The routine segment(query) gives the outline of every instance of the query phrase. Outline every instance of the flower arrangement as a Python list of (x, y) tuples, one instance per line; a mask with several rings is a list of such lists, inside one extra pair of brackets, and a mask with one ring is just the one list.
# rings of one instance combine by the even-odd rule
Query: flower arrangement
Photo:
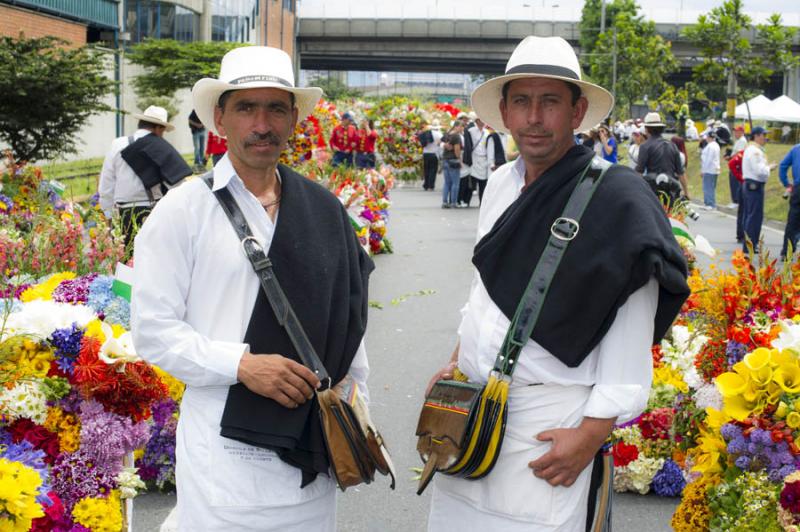
[[(138, 468), (133, 467), (133, 452), (143, 450), (143, 469), (149, 465), (162, 486), (174, 479), (174, 457), (174, 424), (182, 385), (161, 371), (137, 357), (126, 328), (129, 318), (128, 302), (111, 292), (111, 277), (94, 273), (80, 276), (72, 272), (59, 272), (30, 283), (13, 298), (5, 299), (0, 307), (6, 309), (0, 320), (0, 459), (0, 501), (7, 505), (0, 515), (3, 530), (67, 530), (120, 531), (126, 521), (123, 500), (135, 497), (145, 486)], [(173, 454), (159, 455), (157, 464), (145, 460), (156, 436), (161, 446), (171, 446)]]

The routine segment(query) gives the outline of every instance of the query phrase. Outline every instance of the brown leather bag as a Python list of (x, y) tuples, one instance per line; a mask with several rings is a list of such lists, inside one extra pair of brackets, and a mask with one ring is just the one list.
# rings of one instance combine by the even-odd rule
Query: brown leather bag
[(366, 404), (352, 379), (348, 377), (344, 382), (352, 387), (351, 393), (343, 393), (342, 385), (316, 392), (320, 410), (320, 419), (333, 475), (338, 485), (343, 491), (348, 487), (372, 482), (376, 470), (383, 475), (389, 475), (391, 479), (391, 489), (395, 489), (395, 476), (393, 464), (380, 434), (371, 422)]

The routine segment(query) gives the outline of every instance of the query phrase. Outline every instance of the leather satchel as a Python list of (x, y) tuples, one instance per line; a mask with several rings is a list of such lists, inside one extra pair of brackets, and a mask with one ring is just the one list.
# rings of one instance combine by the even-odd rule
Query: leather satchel
[[(214, 193), (237, 234), (246, 253), (253, 266), (278, 321), (286, 330), (289, 337), (304, 365), (317, 375), (322, 385), (316, 391), (316, 397), (320, 412), (320, 419), (332, 475), (342, 491), (351, 486), (372, 482), (376, 471), (391, 478), (391, 489), (395, 489), (395, 473), (393, 464), (382, 437), (370, 419), (367, 405), (354, 380), (349, 375), (334, 387), (331, 382), (331, 378), (314, 349), (283, 291), (276, 277), (270, 260), (261, 246), (255, 238), (235, 199), (225, 187)], [(202, 177), (208, 187), (212, 187), (211, 172)]]
[(518, 357), (535, 327), (550, 285), (562, 256), (569, 244), (579, 233), (581, 216), (611, 163), (595, 157), (585, 168), (562, 213), (552, 224), (550, 237), (519, 303), (486, 385), (472, 383), (456, 368), (453, 380), (440, 380), (435, 383), (423, 404), (416, 431), (418, 439), (417, 449), (425, 465), (420, 478), (417, 494), (422, 494), (436, 472), (473, 480), (483, 478), (491, 472), (501, 451), (507, 418), (508, 392)]

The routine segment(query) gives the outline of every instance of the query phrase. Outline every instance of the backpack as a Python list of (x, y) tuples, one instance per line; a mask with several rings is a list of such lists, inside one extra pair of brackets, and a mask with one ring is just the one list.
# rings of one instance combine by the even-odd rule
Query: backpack
[(728, 166), (730, 171), (739, 182), (743, 182), (742, 162), (743, 158), (744, 150), (741, 150), (731, 157), (728, 162)]

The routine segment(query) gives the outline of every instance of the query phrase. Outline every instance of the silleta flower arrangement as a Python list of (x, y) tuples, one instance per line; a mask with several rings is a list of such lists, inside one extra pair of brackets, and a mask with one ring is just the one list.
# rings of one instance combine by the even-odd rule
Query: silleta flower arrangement
[(174, 415), (182, 388), (174, 379), (137, 357), (126, 328), (129, 318), (128, 302), (112, 293), (112, 278), (94, 273), (80, 277), (69, 271), (47, 276), (18, 290), (18, 296), (0, 300), (0, 383), (0, 488), (4, 507), (0, 512), (0, 530), (120, 531), (126, 521), (123, 500), (133, 498), (145, 485), (133, 462), (133, 452), (140, 450), (139, 467), (153, 475), (147, 478), (160, 486), (170, 482), (175, 462), (169, 463), (174, 451), (163, 451), (165, 445), (174, 449)]

